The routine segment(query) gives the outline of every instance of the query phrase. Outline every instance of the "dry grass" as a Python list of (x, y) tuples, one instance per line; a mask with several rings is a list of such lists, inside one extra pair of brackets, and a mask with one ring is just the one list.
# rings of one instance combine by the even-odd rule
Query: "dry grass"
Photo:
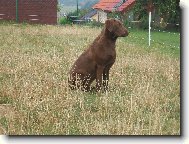
[[(0, 112), (0, 132), (4, 134), (11, 135), (76, 135), (74, 134), (83, 135), (180, 135), (180, 61), (179, 56), (165, 55), (158, 51), (156, 47), (148, 48), (144, 45), (138, 44), (138, 40), (133, 40), (132, 35), (126, 39), (122, 38), (117, 41), (117, 57), (115, 65), (112, 68), (110, 74), (110, 92), (106, 94), (99, 94), (85, 93), (81, 91), (70, 91), (67, 86), (67, 74), (73, 62), (94, 39), (100, 31), (100, 28), (95, 28), (72, 26), (61, 27), (57, 26), (41, 26), (0, 24), (0, 109), (5, 112)], [(11, 116), (6, 116), (8, 112)]]

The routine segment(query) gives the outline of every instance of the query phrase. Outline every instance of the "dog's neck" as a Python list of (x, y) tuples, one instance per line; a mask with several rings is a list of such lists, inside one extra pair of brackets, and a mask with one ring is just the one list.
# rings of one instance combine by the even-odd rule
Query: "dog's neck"
[(103, 31), (103, 36), (104, 36), (114, 42), (116, 42), (116, 41), (118, 37), (112, 32), (111, 32), (106, 28), (104, 28)]

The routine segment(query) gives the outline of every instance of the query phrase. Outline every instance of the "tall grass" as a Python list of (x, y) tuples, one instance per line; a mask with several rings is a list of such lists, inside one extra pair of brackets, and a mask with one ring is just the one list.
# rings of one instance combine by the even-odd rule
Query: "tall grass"
[[(10, 135), (180, 135), (180, 66), (179, 49), (155, 43), (150, 47), (147, 46), (144, 31), (134, 31), (126, 38), (120, 38), (117, 42), (117, 58), (115, 63), (110, 72), (110, 90), (107, 94), (101, 93), (95, 94), (82, 92), (78, 90), (72, 92), (67, 85), (67, 74), (72, 64), (83, 51), (95, 38), (100, 33), (101, 29), (96, 28), (73, 26), (55, 26), (0, 24), (0, 123), (0, 133)], [(179, 36), (177, 33), (172, 40), (171, 35), (161, 39), (171, 43), (179, 40)], [(160, 37), (165, 34), (159, 33)]]

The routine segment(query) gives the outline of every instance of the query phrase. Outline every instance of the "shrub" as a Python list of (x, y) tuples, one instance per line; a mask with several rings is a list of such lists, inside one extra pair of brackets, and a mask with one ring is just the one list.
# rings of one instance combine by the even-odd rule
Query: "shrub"
[(62, 25), (68, 24), (72, 24), (70, 23), (72, 22), (65, 17), (64, 17), (60, 18), (59, 24), (60, 23)]

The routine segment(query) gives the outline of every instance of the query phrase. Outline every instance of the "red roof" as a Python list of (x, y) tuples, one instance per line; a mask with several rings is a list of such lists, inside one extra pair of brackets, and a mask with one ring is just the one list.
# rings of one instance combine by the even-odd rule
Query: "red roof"
[(127, 11), (128, 10), (135, 4), (136, 0), (129, 0), (127, 1), (121, 5), (118, 9), (118, 11)]
[(117, 6), (118, 4), (122, 2), (122, 0), (100, 0), (100, 1), (92, 7), (95, 9), (102, 9), (100, 10), (111, 12), (115, 10), (116, 11), (123, 12), (123, 11), (125, 12), (126, 11), (133, 6), (136, 0), (126, 0), (126, 2), (122, 4), (118, 7)]
[(100, 0), (99, 3), (96, 4), (92, 7), (95, 9), (101, 9), (105, 11), (111, 11), (116, 4), (120, 2), (120, 0)]

